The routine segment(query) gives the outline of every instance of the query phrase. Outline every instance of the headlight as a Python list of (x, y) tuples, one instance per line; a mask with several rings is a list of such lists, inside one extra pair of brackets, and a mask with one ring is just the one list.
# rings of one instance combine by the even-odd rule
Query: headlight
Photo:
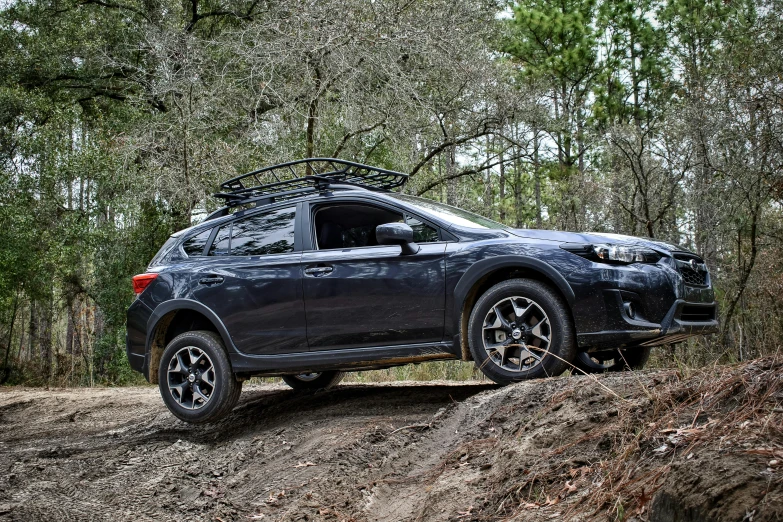
[(633, 246), (625, 246), (605, 244), (593, 245), (593, 250), (598, 258), (605, 261), (615, 261), (627, 263), (633, 263), (637, 262), (644, 263), (653, 263), (658, 261), (661, 256), (656, 252), (648, 248)]
[(575, 254), (595, 261), (611, 263), (655, 263), (661, 258), (660, 254), (653, 250), (645, 247), (626, 245), (604, 244), (581, 244), (567, 243), (560, 246), (564, 249)]

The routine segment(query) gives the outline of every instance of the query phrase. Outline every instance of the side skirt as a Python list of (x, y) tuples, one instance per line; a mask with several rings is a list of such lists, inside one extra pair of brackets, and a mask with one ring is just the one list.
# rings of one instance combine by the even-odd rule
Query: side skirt
[(458, 359), (459, 357), (449, 351), (454, 348), (448, 343), (429, 343), (376, 347), (370, 347), (336, 350), (328, 350), (276, 355), (246, 355), (235, 353), (230, 354), (233, 371), (239, 374), (266, 376), (336, 370), (352, 371), (383, 368), (421, 362), (439, 360)]

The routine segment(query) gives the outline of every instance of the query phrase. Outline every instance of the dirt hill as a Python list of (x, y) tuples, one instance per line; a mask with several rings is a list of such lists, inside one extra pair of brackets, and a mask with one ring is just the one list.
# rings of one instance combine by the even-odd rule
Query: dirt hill
[(763, 359), (739, 365), (709, 369), (684, 376), (674, 370), (548, 379), (499, 388), (480, 383), (404, 383), (343, 386), (313, 395), (298, 394), (278, 385), (248, 386), (236, 411), (220, 425), (192, 427), (176, 420), (164, 408), (156, 388), (42, 390), (13, 388), (0, 389), (0, 518), (15, 520), (120, 519), (155, 520), (542, 520), (759, 521), (783, 519), (783, 385), (779, 360)]

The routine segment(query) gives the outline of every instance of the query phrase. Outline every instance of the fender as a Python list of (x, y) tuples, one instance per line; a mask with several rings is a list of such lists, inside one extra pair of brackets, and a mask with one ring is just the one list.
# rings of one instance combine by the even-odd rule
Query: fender
[(473, 264), (461, 277), (454, 289), (454, 314), (458, 333), (460, 317), (466, 297), (473, 286), (485, 275), (498, 269), (510, 267), (528, 268), (543, 274), (553, 282), (566, 299), (570, 306), (575, 302), (575, 295), (568, 281), (556, 270), (550, 265), (538, 259), (526, 256), (512, 255), (502, 255), (481, 260)]
[(148, 320), (147, 327), (147, 334), (145, 352), (145, 367), (150, 359), (150, 353), (153, 335), (158, 324), (163, 317), (170, 312), (185, 309), (197, 311), (209, 319), (217, 330), (229, 352), (238, 352), (225, 326), (218, 316), (210, 309), (199, 302), (189, 299), (174, 299), (165, 302), (157, 306)]

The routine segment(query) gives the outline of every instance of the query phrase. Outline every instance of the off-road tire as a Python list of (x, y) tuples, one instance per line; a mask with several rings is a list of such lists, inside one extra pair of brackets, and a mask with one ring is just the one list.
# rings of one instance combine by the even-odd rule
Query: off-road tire
[[(468, 337), (470, 350), (477, 367), (488, 377), (496, 383), (503, 385), (524, 380), (556, 376), (568, 369), (577, 352), (573, 322), (567, 305), (561, 296), (551, 287), (539, 281), (519, 278), (507, 280), (493, 286), (480, 297), (474, 306), (468, 322)], [(509, 371), (496, 364), (489, 356), (484, 347), (483, 332), (485, 318), (495, 304), (503, 299), (516, 296), (531, 300), (540, 306), (548, 317), (551, 329), (549, 348), (542, 358), (540, 363), (530, 369), (521, 371)]]
[(643, 369), (649, 359), (651, 352), (651, 347), (638, 347), (632, 348), (615, 350), (616, 355), (611, 363), (604, 364), (594, 361), (586, 352), (580, 352), (575, 359), (573, 363), (576, 368), (573, 373), (577, 375), (584, 373), (592, 374), (597, 373), (628, 371)]
[(295, 375), (286, 375), (282, 376), (283, 381), (292, 388), (299, 391), (314, 391), (320, 389), (327, 389), (337, 385), (345, 376), (345, 372), (337, 371), (326, 371), (321, 373), (317, 377), (311, 380), (304, 380), (300, 379)]
[[(234, 375), (225, 349), (221, 339), (216, 333), (209, 331), (192, 331), (178, 335), (167, 346), (162, 355), (159, 368), (159, 388), (164, 402), (173, 415), (186, 422), (197, 424), (217, 421), (229, 414), (240, 398), (242, 387), (242, 382), (237, 380)], [(215, 377), (214, 388), (208, 402), (203, 406), (197, 409), (188, 409), (180, 405), (173, 396), (169, 388), (168, 375), (169, 364), (180, 349), (193, 346), (207, 354), (213, 365)]]

